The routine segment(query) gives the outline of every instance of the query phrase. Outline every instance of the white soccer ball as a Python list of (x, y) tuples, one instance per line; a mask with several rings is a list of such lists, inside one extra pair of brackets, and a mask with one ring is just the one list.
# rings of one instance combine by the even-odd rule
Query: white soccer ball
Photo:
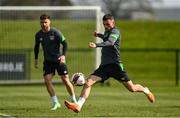
[(78, 72), (74, 74), (73, 75), (71, 79), (71, 82), (75, 85), (77, 86), (81, 86), (85, 84), (85, 77), (83, 73), (79, 72)]

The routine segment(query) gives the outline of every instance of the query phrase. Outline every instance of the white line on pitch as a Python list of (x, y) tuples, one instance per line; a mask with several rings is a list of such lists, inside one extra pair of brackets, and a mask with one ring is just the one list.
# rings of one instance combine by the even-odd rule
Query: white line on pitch
[(3, 117), (12, 118), (16, 118), (12, 116), (7, 114), (1, 113), (0, 114), (0, 118)]

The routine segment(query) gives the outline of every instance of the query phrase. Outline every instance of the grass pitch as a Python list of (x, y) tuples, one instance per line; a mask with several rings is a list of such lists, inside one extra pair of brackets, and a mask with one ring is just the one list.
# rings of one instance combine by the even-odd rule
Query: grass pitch
[[(101, 86), (98, 84), (93, 87), (91, 94), (80, 113), (75, 113), (69, 110), (65, 107), (63, 103), (65, 99), (69, 100), (69, 96), (66, 91), (64, 85), (55, 85), (56, 92), (60, 99), (61, 108), (56, 111), (51, 111), (50, 109), (51, 105), (51, 101), (49, 96), (44, 85), (35, 86), (31, 85), (25, 86), (0, 86), (0, 114), (7, 114), (11, 116), (20, 118), (29, 117), (180, 117), (179, 108), (180, 110), (180, 97), (179, 90), (180, 92), (180, 87), (168, 86), (148, 86), (153, 91), (156, 96), (156, 102), (152, 104), (147, 100), (146, 96), (140, 93), (132, 93), (126, 90), (120, 83), (119, 85), (111, 83), (113, 84), (110, 86)], [(76, 94), (77, 97), (83, 87), (75, 87)]]

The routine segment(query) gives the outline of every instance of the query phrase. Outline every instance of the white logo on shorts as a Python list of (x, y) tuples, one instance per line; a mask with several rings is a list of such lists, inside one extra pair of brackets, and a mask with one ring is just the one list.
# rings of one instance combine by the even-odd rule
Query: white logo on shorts
[(121, 77), (121, 80), (125, 80), (124, 76), (122, 79)]

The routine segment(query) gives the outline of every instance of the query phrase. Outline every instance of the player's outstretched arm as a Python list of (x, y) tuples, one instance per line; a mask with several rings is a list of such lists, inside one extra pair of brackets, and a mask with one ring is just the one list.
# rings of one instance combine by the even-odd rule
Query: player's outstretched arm
[(103, 47), (109, 46), (113, 46), (115, 44), (110, 41), (106, 41), (104, 42), (98, 43), (90, 42), (89, 45), (90, 48)]
[(92, 48), (96, 48), (96, 44), (93, 42), (89, 42), (89, 47)]
[(96, 31), (92, 33), (94, 34), (93, 35), (96, 37), (98, 37), (102, 39), (104, 38), (104, 35), (100, 33), (98, 33)]

